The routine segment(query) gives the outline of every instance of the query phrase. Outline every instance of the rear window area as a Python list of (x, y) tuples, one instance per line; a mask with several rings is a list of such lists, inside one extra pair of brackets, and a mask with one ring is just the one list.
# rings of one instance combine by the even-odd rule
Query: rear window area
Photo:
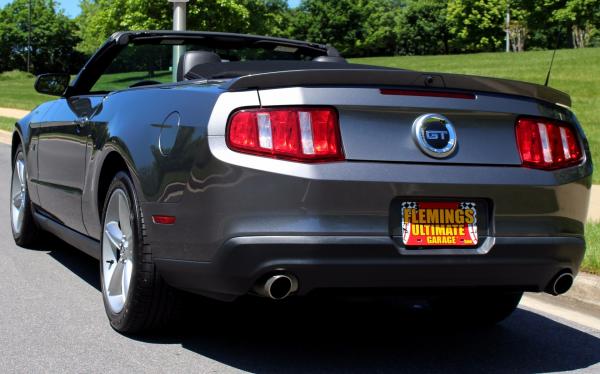
[(188, 51), (206, 51), (216, 53), (223, 62), (268, 61), (310, 61), (315, 55), (297, 47), (277, 44), (278, 43), (256, 43), (250, 46), (246, 45), (231, 43), (225, 48), (201, 42), (191, 43), (181, 40), (162, 40), (158, 42), (142, 42), (127, 45), (111, 63), (97, 81), (92, 88), (91, 92), (109, 92), (128, 88), (136, 85), (164, 83), (169, 83), (175, 81), (172, 71), (178, 67), (173, 56), (179, 56)]

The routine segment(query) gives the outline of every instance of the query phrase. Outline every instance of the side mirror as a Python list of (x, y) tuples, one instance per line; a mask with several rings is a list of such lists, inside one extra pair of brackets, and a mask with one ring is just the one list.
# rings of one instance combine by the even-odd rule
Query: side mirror
[(50, 95), (58, 96), (62, 96), (66, 90), (69, 85), (71, 79), (69, 74), (63, 73), (52, 73), (48, 74), (42, 74), (38, 76), (35, 82), (34, 87), (37, 92)]

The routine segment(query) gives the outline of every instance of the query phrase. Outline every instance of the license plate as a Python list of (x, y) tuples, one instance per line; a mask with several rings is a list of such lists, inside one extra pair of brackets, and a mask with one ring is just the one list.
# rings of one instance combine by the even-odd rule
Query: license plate
[(405, 246), (436, 247), (476, 246), (478, 242), (477, 217), (477, 205), (472, 202), (450, 202), (404, 201), (402, 205), (402, 241)]

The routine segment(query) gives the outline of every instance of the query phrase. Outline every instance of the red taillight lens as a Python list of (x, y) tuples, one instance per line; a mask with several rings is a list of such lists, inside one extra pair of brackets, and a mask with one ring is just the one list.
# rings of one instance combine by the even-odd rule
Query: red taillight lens
[(527, 118), (521, 118), (517, 121), (516, 130), (516, 138), (522, 161), (525, 166), (547, 170), (561, 168), (577, 164), (583, 159), (583, 154), (576, 134), (571, 126), (567, 124), (547, 119)]
[(331, 108), (299, 108), (259, 108), (242, 110), (234, 113), (230, 118), (227, 133), (228, 144), (231, 149), (241, 152), (305, 162), (339, 161), (344, 159), (339, 132), (339, 126), (337, 112)]

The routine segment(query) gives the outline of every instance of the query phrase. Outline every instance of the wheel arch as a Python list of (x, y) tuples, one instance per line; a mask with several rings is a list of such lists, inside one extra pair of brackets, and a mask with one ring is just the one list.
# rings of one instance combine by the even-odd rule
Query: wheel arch
[(98, 177), (96, 199), (97, 207), (98, 207), (99, 219), (101, 219), (104, 204), (110, 183), (116, 174), (121, 171), (126, 172), (131, 178), (132, 174), (128, 165), (123, 156), (115, 150), (111, 150), (104, 158), (102, 164)]
[(11, 163), (14, 158), (18, 145), (21, 144), (25, 153), (28, 144), (31, 140), (30, 136), (30, 132), (27, 126), (22, 126), (19, 120), (15, 120), (15, 125), (14, 130), (12, 134), (11, 147)]
[(11, 166), (14, 159), (18, 145), (23, 144), (23, 141), (20, 134), (17, 130), (15, 130), (12, 135), (11, 148)]

